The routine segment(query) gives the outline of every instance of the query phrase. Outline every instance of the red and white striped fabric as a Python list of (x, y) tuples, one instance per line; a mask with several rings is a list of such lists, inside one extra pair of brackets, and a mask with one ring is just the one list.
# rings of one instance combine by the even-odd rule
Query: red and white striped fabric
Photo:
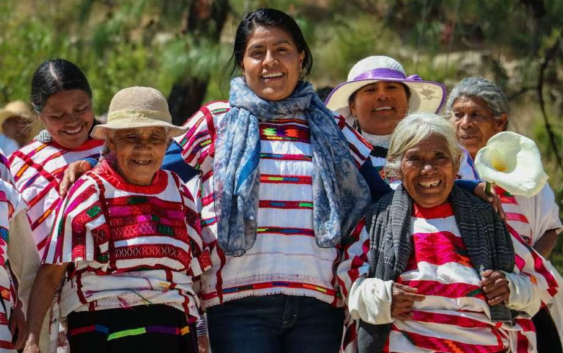
[[(340, 257), (340, 251), (335, 248), (318, 248), (313, 231), (313, 204), (312, 185), (313, 167), (309, 131), (305, 117), (300, 113), (272, 121), (260, 122), (261, 153), (260, 164), (260, 201), (257, 219), (257, 237), (255, 245), (241, 257), (226, 257), (216, 244), (217, 230), (213, 191), (213, 168), (216, 132), (216, 128), (230, 108), (227, 102), (214, 102), (205, 106), (186, 123), (190, 130), (176, 141), (183, 147), (183, 157), (187, 163), (202, 171), (200, 194), (201, 201), (202, 233), (205, 241), (212, 244), (212, 255), (214, 267), (203, 275), (202, 299), (204, 308), (239, 298), (275, 294), (295, 295), (312, 297), (334, 305), (342, 305), (334, 272), (334, 268)], [(349, 143), (350, 149), (358, 167), (368, 158), (371, 148), (341, 117), (335, 116), (336, 121)]]
[(15, 181), (16, 188), (21, 194), (28, 206), (27, 214), (30, 221), (33, 234), (40, 256), (43, 254), (47, 238), (51, 230), (56, 210), (60, 204), (59, 185), (66, 169), (70, 163), (90, 157), (99, 157), (103, 141), (90, 139), (80, 147), (74, 150), (67, 149), (54, 142), (47, 144), (35, 141), (10, 155), (10, 170)]
[[(536, 272), (536, 276), (532, 278), (543, 288), (548, 288), (542, 292), (542, 299), (543, 305), (547, 305), (551, 309), (560, 311), (562, 303), (557, 303), (559, 307), (553, 308), (554, 300), (558, 295), (560, 291), (558, 280), (559, 276), (555, 268), (532, 248), (534, 240), (540, 238), (535, 234), (538, 229), (533, 229), (528, 219), (534, 216), (521, 207), (519, 200), (522, 201), (522, 197), (516, 197), (510, 194), (502, 188), (495, 186), (495, 192), (499, 197), (507, 217), (507, 222), (509, 230), (513, 237), (516, 256), (516, 264), (520, 271), (526, 273)], [(519, 317), (515, 323), (523, 329), (517, 332), (511, 332), (511, 344), (515, 352), (534, 352), (536, 345), (536, 337), (534, 325), (531, 320)], [(560, 332), (562, 325), (559, 315), (555, 315), (554, 318)], [(524, 200), (527, 202), (534, 200)], [(537, 227), (542, 227), (539, 223)], [(555, 229), (558, 227), (545, 229)]]
[[(415, 206), (412, 221), (414, 251), (406, 269), (397, 282), (418, 288), (418, 294), (426, 295), (426, 299), (415, 303), (412, 319), (407, 321), (395, 320), (387, 347), (387, 352), (503, 352), (514, 343), (510, 336), (518, 337), (518, 333), (510, 334), (521, 328), (529, 330), (529, 320), (513, 327), (505, 325), (501, 326), (490, 321), (489, 307), (479, 286), (480, 276), (471, 265), (450, 205), (446, 204), (429, 209), (423, 209)], [(369, 236), (362, 221), (352, 235), (357, 240), (346, 247), (343, 261), (338, 270), (339, 280), (343, 289), (343, 294), (346, 298), (353, 283), (362, 276), (366, 276), (369, 269), (368, 259), (369, 243)], [(548, 290), (553, 283), (549, 279), (549, 275), (541, 270), (532, 250), (526, 253), (518, 248), (515, 272), (528, 276), (538, 288)], [(355, 322), (348, 320), (343, 346), (345, 352), (355, 352), (357, 335)], [(535, 347), (530, 343), (523, 352), (535, 352)], [(515, 241), (515, 249), (520, 244)], [(526, 330), (519, 333), (526, 334)]]
[(73, 263), (74, 267), (62, 289), (60, 301), (61, 313), (63, 317), (74, 311), (92, 311), (150, 304), (167, 304), (185, 312), (194, 319), (198, 318), (197, 300), (193, 287), (193, 279), (210, 266), (209, 255), (203, 246), (199, 230), (199, 220), (192, 196), (176, 175), (167, 171), (159, 171), (150, 186), (135, 186), (127, 183), (104, 161), (100, 166), (85, 175), (74, 184), (57, 215), (45, 254), (44, 263)]
[(0, 307), (0, 352), (17, 352), (12, 344), (12, 336), (8, 326), (8, 322), (12, 309), (17, 301), (17, 295), (12, 277), (7, 267), (8, 259), (8, 250), (10, 222), (16, 214), (25, 210), (25, 203), (14, 187), (3, 180), (0, 180), (0, 293), (2, 304)]

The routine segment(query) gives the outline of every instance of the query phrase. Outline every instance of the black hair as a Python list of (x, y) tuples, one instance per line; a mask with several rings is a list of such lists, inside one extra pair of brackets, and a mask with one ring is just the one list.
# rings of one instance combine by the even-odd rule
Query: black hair
[(267, 8), (262, 8), (249, 13), (243, 18), (236, 31), (232, 56), (223, 71), (224, 75), (227, 71), (232, 78), (239, 67), (240, 68), (243, 60), (246, 47), (249, 37), (256, 27), (275, 27), (286, 31), (291, 37), (299, 52), (304, 54), (304, 59), (302, 64), (303, 74), (302, 78), (307, 77), (312, 69), (313, 61), (312, 54), (305, 40), (300, 28), (293, 18), (284, 12), (275, 9)]
[(33, 76), (31, 87), (30, 99), (34, 109), (37, 113), (41, 113), (49, 97), (61, 91), (78, 89), (84, 91), (92, 99), (92, 91), (85, 75), (76, 65), (64, 59), (46, 60), (38, 67)]

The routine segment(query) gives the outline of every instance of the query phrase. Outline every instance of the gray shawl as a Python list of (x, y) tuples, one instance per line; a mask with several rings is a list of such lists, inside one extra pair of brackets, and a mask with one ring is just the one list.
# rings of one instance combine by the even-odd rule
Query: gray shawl
[[(411, 255), (413, 248), (411, 236), (411, 217), (413, 208), (412, 200), (401, 184), (393, 193), (384, 196), (378, 203), (371, 206), (366, 216), (366, 227), (370, 235), (370, 270), (368, 276), (388, 280), (396, 280), (403, 272)], [(504, 223), (493, 210), (491, 206), (464, 190), (454, 185), (449, 197), (456, 221), (473, 267), (479, 272), (480, 269), (489, 269), (513, 272), (515, 255), (511, 237)], [(360, 320), (358, 336), (358, 353), (373, 353), (382, 351), (390, 332), (391, 324), (381, 325), (372, 325)], [(491, 318), (494, 322), (511, 322), (515, 314), (505, 306), (501, 304), (490, 308)]]

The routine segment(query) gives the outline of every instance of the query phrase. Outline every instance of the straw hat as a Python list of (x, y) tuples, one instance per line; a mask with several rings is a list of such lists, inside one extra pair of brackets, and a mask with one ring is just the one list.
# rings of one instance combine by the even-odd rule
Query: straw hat
[(430, 81), (424, 81), (417, 75), (407, 76), (401, 64), (394, 59), (386, 56), (371, 56), (361, 60), (353, 66), (348, 75), (347, 81), (339, 85), (331, 92), (326, 101), (326, 106), (330, 109), (336, 111), (346, 118), (350, 118), (351, 114), (349, 107), (349, 97), (355, 92), (362, 87), (369, 84), (380, 81), (386, 81), (401, 82), (410, 88), (409, 108), (409, 113), (422, 112), (438, 113), (444, 102), (446, 97), (446, 89), (442, 84)]
[(165, 127), (169, 129), (169, 136), (174, 137), (184, 134), (187, 130), (187, 128), (175, 126), (171, 123), (172, 119), (169, 110), (167, 100), (161, 92), (153, 88), (145, 87), (130, 87), (122, 90), (115, 94), (111, 101), (106, 124), (96, 125), (91, 133), (91, 137), (98, 139), (106, 139), (108, 130), (113, 130), (154, 127)]
[(22, 117), (29, 120), (32, 122), (34, 115), (30, 105), (21, 100), (17, 100), (9, 103), (2, 109), (0, 111), (0, 133), (3, 132), (2, 126), (5, 121), (11, 118), (16, 117)]

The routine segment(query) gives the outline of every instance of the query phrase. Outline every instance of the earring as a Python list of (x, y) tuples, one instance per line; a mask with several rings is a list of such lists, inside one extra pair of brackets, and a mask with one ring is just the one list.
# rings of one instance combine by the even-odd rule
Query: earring
[(353, 116), (354, 120), (353, 121), (353, 126), (352, 126), (355, 130), (361, 134), (362, 132), (361, 128), (359, 124), (358, 120), (356, 116)]

